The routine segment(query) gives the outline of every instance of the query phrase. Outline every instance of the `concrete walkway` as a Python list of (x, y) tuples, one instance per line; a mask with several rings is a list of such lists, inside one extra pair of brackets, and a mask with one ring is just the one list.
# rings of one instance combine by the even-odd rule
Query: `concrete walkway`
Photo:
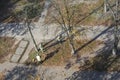
[[(40, 17), (38, 22), (36, 24), (35, 22), (35, 27), (33, 31), (32, 29), (32, 32), (34, 36), (36, 43), (38, 44), (42, 42), (43, 42), (44, 35), (44, 31), (46, 31), (42, 28), (46, 27), (41, 25), (43, 24), (48, 11), (48, 8), (50, 4), (50, 1), (48, 0), (46, 0), (45, 3), (43, 11), (41, 14), (41, 17)], [(30, 44), (29, 44), (27, 49), (25, 53), (22, 58), (21, 57), (20, 63), (23, 63), (28, 59), (30, 51), (31, 51), (34, 46), (34, 44), (29, 33), (28, 33), (24, 36), (27, 36), (23, 38), (26, 40), (29, 40)], [(27, 37), (28, 36), (30, 37)]]
[(15, 52), (15, 55), (14, 53), (10, 61), (15, 63), (19, 62), (19, 61), (26, 50), (26, 49), (28, 45), (28, 41), (22, 40), (19, 45)]
[(48, 9), (50, 5), (50, 0), (46, 0), (45, 3), (43, 11), (41, 14), (41, 18), (40, 16), (38, 23), (43, 24), (45, 20), (45, 18), (48, 12)]
[(28, 58), (29, 57), (29, 53), (30, 53), (33, 47), (32, 43), (30, 43), (27, 48), (26, 51), (20, 60), (19, 63), (25, 63), (25, 62)]
[[(81, 79), (86, 80), (88, 80), (92, 78), (97, 76), (98, 78), (98, 80), (112, 79), (114, 80), (113, 76), (116, 75), (118, 75), (115, 78), (117, 80), (119, 80), (119, 76), (120, 76), (119, 72), (111, 73), (104, 74), (104, 72), (99, 73), (101, 72), (91, 71), (80, 71), (76, 72), (76, 69), (70, 69), (68, 70), (64, 69), (64, 66), (48, 66), (50, 67), (42, 66), (34, 66), (36, 70), (33, 70), (33, 68), (28, 68), (31, 66), (25, 66), (24, 64), (20, 64), (20, 63), (24, 63), (27, 59), (31, 50), (34, 46), (30, 36), (26, 28), (24, 32), (20, 32), (19, 30), (23, 31), (24, 26), (22, 27), (15, 27), (17, 28), (13, 30), (12, 26), (11, 26), (7, 28), (1, 27), (0, 28), (0, 35), (4, 36), (9, 35), (10, 36), (18, 38), (24, 38), (25, 40), (29, 40), (30, 43), (25, 53), (21, 59), (19, 64), (15, 63), (6, 62), (1, 64), (0, 65), (0, 72), (5, 72), (6, 76), (6, 80), (18, 80), (24, 77), (29, 77), (25, 75), (32, 72), (35, 74), (32, 76), (36, 75), (36, 73), (41, 76), (43, 80), (73, 80), (71, 79), (77, 80)], [(46, 40), (52, 39), (53, 38), (58, 34), (59, 30), (56, 26), (55, 24), (54, 24), (43, 26), (43, 23), (45, 19), (46, 13), (47, 15), (47, 10), (49, 6), (50, 5), (49, 0), (46, 0), (43, 12), (41, 15), (43, 15), (40, 18), (38, 23), (37, 24), (36, 22), (34, 27), (32, 27), (32, 31), (35, 39), (37, 43), (37, 44)], [(111, 29), (109, 30), (104, 34), (102, 33), (104, 30), (108, 28), (109, 27), (103, 27), (105, 26), (99, 27), (101, 26), (97, 26), (93, 28), (91, 26), (91, 30), (87, 31), (89, 32), (85, 34), (89, 35), (87, 37), (91, 39), (100, 34), (101, 32), (103, 35), (98, 39), (106, 40), (106, 38), (110, 38), (112, 37), (111, 35), (112, 31)], [(48, 32), (46, 34), (46, 27), (48, 28)], [(6, 32), (6, 34), (4, 35), (4, 29)], [(15, 33), (15, 35), (13, 36), (13, 33)], [(34, 72), (37, 70), (39, 72)], [(85, 76), (88, 75), (90, 76)], [(107, 78), (104, 77), (106, 76)], [(10, 31), (10, 35), (9, 33)], [(111, 74), (115, 74), (113, 75)], [(110, 75), (112, 76), (109, 76)], [(101, 78), (102, 77), (104, 78)]]

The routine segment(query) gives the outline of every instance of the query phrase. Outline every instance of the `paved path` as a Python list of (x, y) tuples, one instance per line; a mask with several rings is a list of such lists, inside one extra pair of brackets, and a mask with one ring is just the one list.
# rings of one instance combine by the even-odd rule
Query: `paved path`
[[(36, 24), (35, 22), (35, 27), (32, 31), (32, 33), (34, 36), (36, 43), (38, 44), (42, 42), (43, 42), (44, 38), (45, 39), (44, 35), (45, 37), (44, 33), (45, 34), (44, 30), (45, 31), (44, 27), (46, 26), (43, 26), (44, 21), (47, 14), (48, 8), (50, 4), (49, 0), (46, 0), (45, 3), (43, 11), (41, 14), (41, 17), (40, 17), (38, 22)], [(24, 38), (24, 39), (29, 40), (30, 44), (29, 44), (27, 49), (25, 53), (22, 58), (21, 57), (20, 63), (23, 63), (28, 59), (30, 51), (31, 51), (34, 46), (34, 44), (32, 40), (30, 35), (31, 34), (27, 33)], [(30, 37), (28, 37), (26, 36), (30, 36)], [(52, 36), (53, 36), (53, 35), (52, 34)], [(50, 38), (51, 38), (51, 37), (50, 36)]]
[(18, 47), (17, 48), (15, 52), (15, 55), (14, 53), (10, 61), (13, 62), (18, 63), (22, 56), (25, 52), (28, 45), (28, 41), (22, 40), (21, 40)]
[(30, 53), (33, 47), (33, 45), (34, 44), (30, 43), (27, 48), (26, 51), (20, 60), (19, 63), (25, 63), (25, 62), (28, 58), (29, 57), (29, 53)]
[[(37, 71), (32, 69), (34, 68), (28, 68), (31, 66), (26, 66), (22, 64), (12, 63), (8, 62), (4, 62), (6, 63), (0, 64), (0, 72), (4, 72), (5, 70), (7, 77), (6, 75), (6, 80), (10, 78), (11, 80), (13, 79), (22, 78), (22, 76), (26, 75), (26, 73), (27, 72), (28, 73), (29, 73), (34, 76), (31, 72), (33, 72), (35, 75), (35, 72), (39, 74), (42, 75), (43, 79), (44, 80), (48, 80), (46, 79), (51, 80), (49, 79), (54, 80), (64, 80), (65, 78), (69, 80), (71, 80), (72, 73), (74, 75), (76, 74), (73, 72), (77, 71), (73, 69), (65, 70), (64, 67), (58, 67), (60, 66), (52, 67), (48, 67), (42, 66), (36, 67), (38, 72), (36, 72)], [(58, 34), (56, 32), (60, 31), (58, 30), (60, 29), (57, 29), (55, 24), (54, 24), (49, 25), (49, 28), (48, 25), (47, 25), (43, 26), (43, 23), (45, 19), (45, 15), (47, 14), (47, 10), (49, 5), (50, 4), (48, 0), (46, 0), (45, 5), (45, 7), (42, 14), (41, 14), (42, 16), (40, 18), (39, 23), (34, 23), (34, 25), (32, 29), (33, 34), (37, 43), (37, 44), (41, 42), (46, 39), (48, 40), (53, 38), (53, 37)], [(9, 36), (13, 37), (15, 36), (17, 38), (25, 38), (25, 39), (30, 41), (30, 44), (27, 49), (24, 55), (20, 61), (20, 63), (24, 63), (24, 62), (28, 57), (30, 51), (34, 46), (30, 36), (28, 32), (27, 31), (26, 27), (24, 27), (25, 25), (20, 27), (17, 25), (10, 24), (10, 26), (6, 27), (5, 27), (2, 25), (1, 24), (0, 31), (0, 36)], [(95, 75), (99, 77), (98, 78), (102, 79), (106, 76), (108, 75), (108, 79), (109, 78), (109, 74), (107, 74), (101, 78), (101, 74), (102, 75), (104, 75), (104, 73), (105, 72), (100, 73), (98, 72), (94, 72), (90, 71), (92, 72), (84, 71), (86, 72), (78, 72), (78, 74), (81, 73), (78, 77), (81, 79), (85, 80), (89, 80), (90, 77)], [(87, 37), (92, 39), (93, 38), (98, 35), (103, 31), (109, 27), (103, 27), (97, 26), (88, 31), (87, 35), (88, 35)], [(111, 36), (110, 36), (112, 32), (111, 28), (107, 33), (103, 34), (103, 38), (102, 36), (98, 39), (102, 39), (106, 40), (106, 37), (110, 37), (111, 39)], [(117, 74), (117, 73), (111, 76), (117, 75), (116, 79), (117, 80), (119, 80), (119, 73)], [(89, 75), (87, 73), (92, 76), (90, 76), (87, 77), (84, 76)], [(46, 27), (48, 30), (47, 34), (46, 32)], [(6, 24), (5, 24), (3, 25), (8, 25)], [(29, 75), (25, 76), (27, 77)], [(12, 27), (15, 26), (14, 28)], [(24, 71), (25, 71), (26, 71), (25, 73)], [(44, 76), (43, 74), (44, 72)], [(111, 72), (110, 74), (112, 74)], [(112, 76), (111, 78), (113, 78)], [(73, 79), (75, 80), (75, 78)]]
[(70, 4), (76, 4), (81, 3), (85, 3), (89, 4), (98, 2), (98, 0), (75, 0)]
[(41, 18), (40, 16), (38, 23), (43, 24), (45, 20), (46, 14), (47, 16), (48, 9), (50, 5), (50, 0), (46, 0), (45, 3), (43, 11), (41, 14)]
[(90, 71), (86, 70), (80, 71), (76, 69), (69, 69), (67, 70), (63, 67), (65, 66), (47, 66), (49, 67), (43, 66), (37, 66), (39, 67), (33, 66), (26, 66), (22, 64), (17, 64), (6, 62), (7, 63), (3, 63), (7, 66), (9, 66), (9, 68), (7, 67), (2, 66), (4, 70), (5, 74), (5, 80), (31, 80), (31, 79), (33, 80), (36, 75), (37, 75), (43, 80), (92, 80), (90, 79), (95, 80), (120, 80), (120, 72), (113, 72), (99, 71), (101, 72), (97, 71), (92, 71), (88, 70)]

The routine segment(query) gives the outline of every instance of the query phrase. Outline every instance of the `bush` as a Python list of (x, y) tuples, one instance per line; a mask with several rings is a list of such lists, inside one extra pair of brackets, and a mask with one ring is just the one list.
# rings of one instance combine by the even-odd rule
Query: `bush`
[(23, 20), (24, 18), (31, 19), (36, 18), (34, 17), (40, 16), (42, 9), (42, 7), (39, 3), (35, 4), (37, 3), (30, 3), (26, 5), (22, 10), (13, 12), (13, 13), (15, 16), (16, 17), (20, 20)]
[(27, 0), (28, 2), (33, 3), (37, 3), (41, 0)]
[(23, 8), (23, 11), (25, 15), (28, 19), (31, 19), (37, 16), (39, 16), (42, 10), (40, 5), (35, 5), (34, 4), (30, 5), (25, 6), (24, 10)]

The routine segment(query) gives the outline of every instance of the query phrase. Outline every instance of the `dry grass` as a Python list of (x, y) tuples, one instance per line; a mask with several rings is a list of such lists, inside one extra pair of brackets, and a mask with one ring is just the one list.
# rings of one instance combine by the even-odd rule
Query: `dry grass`
[(65, 64), (66, 61), (69, 60), (70, 56), (71, 58), (70, 52), (70, 48), (68, 42), (69, 41), (66, 41), (62, 44), (58, 44), (52, 47), (50, 47), (46, 53), (48, 53), (48, 55), (53, 53), (51, 52), (54, 52), (58, 47), (58, 52), (57, 52), (53, 55), (47, 59), (43, 62), (43, 65), (61, 65)]
[[(23, 14), (23, 10), (26, 5), (31, 4), (28, 0), (21, 0), (19, 1), (11, 6), (14, 6), (12, 7), (11, 8), (11, 12), (9, 16), (1, 22), (5, 23), (16, 22), (23, 22), (23, 18), (21, 16), (25, 16)], [(39, 0), (39, 3), (37, 3), (41, 6), (41, 10), (42, 9), (44, 5), (44, 1), (46, 0)], [(35, 21), (34, 22), (38, 21), (39, 17), (40, 16), (37, 16), (31, 20)], [(16, 0), (11, 0), (11, 4), (12, 3), (16, 2)], [(18, 18), (19, 15), (21, 17)], [(12, 13), (12, 14), (11, 15), (11, 13)], [(22, 18), (22, 19), (21, 20), (21, 18)]]
[[(109, 54), (110, 55), (102, 54), (101, 54), (95, 57), (90, 59), (90, 64), (85, 66), (90, 66), (89, 69), (101, 71), (108, 71), (110, 72), (113, 71), (111, 72), (116, 71), (120, 71), (120, 63), (119, 65), (120, 61), (120, 56), (116, 56), (116, 57), (112, 55), (111, 51)], [(105, 53), (107, 53), (106, 51)]]
[(14, 53), (15, 49), (16, 48), (12, 49), (11, 48), (15, 41), (15, 39), (8, 37), (0, 37), (0, 62), (3, 62), (5, 60), (5, 56), (6, 58), (9, 54)]
[[(43, 59), (43, 63), (42, 64), (47, 66), (52, 65), (50, 66), (55, 65), (57, 66), (60, 65), (58, 66), (63, 65), (68, 61), (70, 61), (68, 60), (72, 57), (71, 54), (71, 50), (69, 46), (69, 42), (67, 39), (66, 41), (61, 44), (62, 43), (57, 44), (53, 46), (49, 46), (55, 43), (53, 42), (45, 46), (46, 50), (41, 56), (41, 57), (45, 57)], [(93, 42), (86, 46), (77, 53), (79, 56), (87, 54), (85, 55), (87, 55), (91, 53), (91, 51), (92, 53), (94, 49), (97, 48), (98, 44), (99, 45), (103, 43), (100, 41), (93, 41)], [(78, 41), (74, 41), (74, 45), (76, 48), (76, 49), (80, 47), (87, 42), (88, 42), (88, 40), (84, 41), (86, 40), (80, 40)], [(35, 57), (35, 51), (33, 50), (30, 54), (29, 59), (27, 60), (32, 61)]]
[(4, 75), (1, 71), (0, 73), (0, 80), (4, 80), (5, 76)]
[[(73, 10), (75, 15), (71, 20), (72, 24), (74, 24), (78, 23), (78, 25), (76, 26), (83, 25), (87, 25), (91, 26), (90, 25), (92, 26), (101, 25), (99, 24), (104, 25), (111, 23), (111, 17), (107, 18), (109, 17), (105, 17), (101, 16), (104, 15), (103, 7), (101, 7), (100, 6), (103, 4), (103, 0), (99, 0), (97, 3), (91, 4), (84, 3), (76, 4), (71, 7), (71, 6), (68, 7), (70, 16), (71, 15)], [(54, 20), (53, 16), (54, 15), (52, 14), (57, 15), (57, 19), (61, 22), (62, 22), (62, 18), (61, 17), (58, 13), (58, 10), (55, 10), (53, 6), (51, 6), (48, 11), (48, 15), (46, 17), (45, 22), (49, 24), (50, 23), (59, 23), (55, 21), (57, 20)], [(57, 1), (57, 3), (60, 7), (62, 14), (62, 15), (64, 18), (66, 24), (68, 24), (67, 15), (64, 5), (62, 3), (58, 3)], [(99, 7), (101, 8), (99, 8), (97, 11), (98, 6)], [(64, 6), (61, 6), (62, 5)]]
[(102, 44), (103, 44), (103, 41), (96, 40), (92, 42), (85, 46), (86, 47), (80, 48), (83, 46), (88, 42), (90, 41), (87, 40), (78, 40), (80, 41), (75, 41), (75, 45), (76, 49), (81, 48), (78, 52), (78, 54), (79, 56), (84, 55), (88, 55), (94, 52), (97, 47)]

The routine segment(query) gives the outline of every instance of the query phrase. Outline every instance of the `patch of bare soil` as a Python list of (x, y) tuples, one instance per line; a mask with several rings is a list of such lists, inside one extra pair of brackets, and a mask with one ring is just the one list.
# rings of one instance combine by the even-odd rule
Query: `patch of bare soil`
[(15, 41), (15, 39), (10, 37), (0, 37), (0, 63), (1, 63), (9, 59), (11, 54), (15, 52), (16, 47), (15, 46), (12, 50), (12, 47)]
[[(41, 53), (40, 51), (40, 54), (42, 58), (42, 64), (46, 66), (62, 66), (66, 64), (72, 57), (73, 59), (73, 56), (71, 56), (71, 50), (69, 45), (69, 41), (68, 40), (64, 40), (61, 42), (54, 41), (49, 43), (44, 43), (45, 52)], [(100, 44), (104, 44), (103, 43), (102, 41), (94, 41), (87, 45), (83, 47), (82, 47), (86, 42), (87, 44), (88, 40), (74, 40), (74, 45), (77, 51), (76, 55), (77, 53), (77, 56), (78, 54), (77, 59), (79, 55), (79, 59), (82, 55), (87, 55), (87, 56), (93, 52)], [(31, 64), (34, 60), (32, 59), (35, 59), (36, 54), (35, 50), (31, 50), (33, 51), (31, 52), (28, 60)]]
[(4, 80), (5, 76), (4, 77), (4, 73), (1, 72), (0, 75), (0, 80)]
[[(74, 7), (69, 6), (71, 7), (69, 11), (69, 13), (73, 13), (72, 12), (70, 12), (74, 10), (74, 14), (75, 14), (71, 20), (72, 22), (73, 20), (73, 24), (77, 24), (75, 23), (79, 24), (76, 26), (83, 25), (95, 26), (98, 25), (104, 25), (106, 26), (112, 23), (112, 19), (110, 15), (108, 13), (108, 16), (105, 16), (103, 6), (103, 0), (99, 0), (99, 1), (93, 4), (94, 3), (89, 4), (85, 3), (78, 3), (74, 5), (72, 6)], [(58, 15), (59, 11), (55, 9), (53, 5), (51, 5), (48, 10), (48, 13), (45, 20), (45, 23), (49, 24), (52, 23), (56, 23), (58, 24), (57, 19), (59, 22), (63, 23), (61, 19), (62, 19), (60, 14), (59, 13)], [(67, 24), (67, 17), (65, 17), (67, 13), (66, 12), (64, 8), (65, 8), (65, 4), (64, 6), (63, 4), (59, 2), (58, 4), (57, 2), (58, 7), (59, 5), (61, 9), (60, 11), (62, 12), (62, 16), (64, 16), (64, 19)], [(55, 17), (57, 20), (55, 20), (53, 16), (55, 16)], [(77, 8), (74, 8), (75, 7)]]

